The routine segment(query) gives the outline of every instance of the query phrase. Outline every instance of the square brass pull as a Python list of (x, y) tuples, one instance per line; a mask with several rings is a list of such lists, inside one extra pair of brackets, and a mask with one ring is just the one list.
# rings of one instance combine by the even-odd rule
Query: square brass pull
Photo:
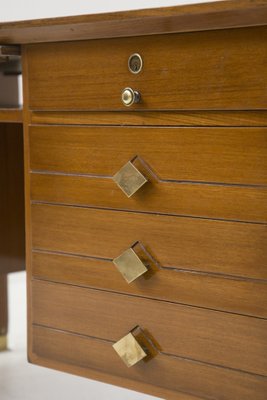
[(130, 283), (148, 271), (148, 269), (132, 248), (130, 248), (125, 251), (119, 256), (113, 260), (113, 262), (119, 271), (128, 283)]
[(137, 191), (148, 181), (146, 177), (129, 161), (112, 177), (114, 181), (118, 186), (126, 195), (128, 198), (132, 196)]
[(113, 345), (114, 350), (115, 350), (127, 367), (130, 367), (134, 365), (146, 357), (147, 355), (146, 353), (133, 335), (132, 333), (129, 333)]

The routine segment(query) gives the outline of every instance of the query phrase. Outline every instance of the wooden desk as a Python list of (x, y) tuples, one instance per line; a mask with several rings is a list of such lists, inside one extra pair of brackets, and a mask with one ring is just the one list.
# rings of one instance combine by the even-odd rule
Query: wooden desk
[(145, 392), (167, 399), (264, 400), (267, 392), (267, 251), (267, 76), (266, 72), (267, 2), (240, 0), (189, 6), (13, 23), (0, 25), (0, 42), (21, 44), (23, 61), (24, 102), (23, 119), (24, 128), (26, 235), (28, 290), (28, 356), (32, 363)]

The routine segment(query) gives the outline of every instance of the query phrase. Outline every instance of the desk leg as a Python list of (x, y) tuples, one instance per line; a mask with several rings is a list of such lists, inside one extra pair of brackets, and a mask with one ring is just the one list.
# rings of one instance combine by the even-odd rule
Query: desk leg
[(8, 320), (8, 306), (7, 299), (8, 301), (7, 294), (7, 274), (0, 274), (0, 351), (3, 351), (7, 349), (7, 340)]

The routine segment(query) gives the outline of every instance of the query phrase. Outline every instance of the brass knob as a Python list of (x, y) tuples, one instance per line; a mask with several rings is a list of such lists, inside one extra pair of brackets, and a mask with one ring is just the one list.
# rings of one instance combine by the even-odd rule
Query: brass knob
[(118, 186), (126, 195), (128, 198), (130, 197), (140, 189), (144, 184), (148, 182), (147, 178), (129, 161), (112, 177), (114, 181)]
[(113, 260), (114, 265), (115, 265), (126, 281), (127, 283), (131, 283), (132, 282), (148, 271), (148, 268), (143, 261), (135, 252), (133, 249), (134, 248), (130, 248), (125, 251), (119, 256)]
[(135, 103), (139, 103), (141, 99), (141, 96), (139, 92), (129, 87), (126, 87), (122, 92), (122, 96), (121, 96), (123, 104), (128, 107)]
[(113, 348), (128, 368), (131, 367), (140, 361), (147, 357), (147, 354), (135, 337), (131, 332), (125, 336), (113, 345)]
[(152, 358), (156, 357), (158, 353), (158, 349), (153, 337), (147, 330), (144, 331), (138, 324), (125, 336), (118, 341), (112, 345), (114, 350), (126, 365), (127, 367), (131, 367), (142, 360), (146, 362), (150, 361)]

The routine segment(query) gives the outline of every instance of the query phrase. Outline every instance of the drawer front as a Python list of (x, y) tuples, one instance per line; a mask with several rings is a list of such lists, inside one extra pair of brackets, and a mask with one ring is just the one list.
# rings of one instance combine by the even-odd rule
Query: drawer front
[[(205, 109), (214, 110), (266, 109), (267, 105), (266, 87), (267, 83), (266, 70), (266, 46), (267, 32), (266, 27), (252, 28), (153, 36), (85, 41), (70, 43), (58, 43), (27, 46), (29, 88), (29, 108), (35, 110), (123, 110), (128, 109), (122, 104), (121, 95), (123, 88), (130, 87), (141, 92), (141, 102), (131, 107), (136, 110), (156, 109), (181, 110)], [(128, 69), (128, 59), (132, 53), (139, 53), (143, 59), (143, 68), (139, 74), (133, 74)]]
[(267, 185), (267, 128), (199, 128), (119, 127), (40, 126), (30, 126), (30, 164), (31, 170), (42, 170), (54, 172), (64, 172), (97, 176), (113, 176), (123, 165), (137, 157), (141, 159), (154, 173), (160, 181), (197, 182), (255, 185)]
[(204, 398), (218, 399), (219, 394), (223, 393), (224, 399), (265, 400), (267, 388), (267, 380), (257, 376), (237, 371), (201, 363), (176, 357), (169, 357), (163, 354), (159, 354), (148, 363), (142, 362), (131, 368), (126, 368), (112, 348), (112, 343), (107, 341), (38, 326), (32, 328), (33, 342), (30, 357), (32, 362), (65, 371), (115, 384), (129, 388), (150, 393), (165, 399), (180, 400), (196, 400)]
[(266, 376), (267, 366), (267, 343), (266, 338), (267, 320), (254, 318), (168, 303), (111, 293), (40, 281), (33, 281), (32, 286), (33, 312), (33, 324), (51, 327), (57, 329), (112, 341), (117, 341), (138, 325), (145, 331), (155, 347), (162, 353), (236, 369)]
[(57, 251), (64, 253), (97, 257), (111, 260), (117, 257), (136, 242), (140, 242), (154, 259), (163, 267), (194, 270), (262, 279), (266, 279), (267, 254), (266, 250), (267, 236), (267, 225), (256, 224), (236, 223), (203, 219), (141, 214), (130, 212), (116, 212), (108, 210), (87, 209), (79, 207), (69, 207), (39, 204), (32, 204), (32, 243), (33, 249)]
[(267, 282), (240, 279), (206, 274), (162, 267), (157, 269), (150, 267), (150, 271), (130, 283), (126, 281), (110, 259), (77, 256), (34, 251), (32, 255), (32, 276), (37, 279), (41, 279), (50, 281), (123, 293), (186, 304), (217, 310), (232, 312), (241, 314), (267, 318)]
[(154, 181), (153, 177), (129, 199), (110, 177), (89, 177), (54, 174), (33, 173), (31, 177), (31, 197), (33, 201), (45, 202), (122, 210), (128, 210), (171, 215), (200, 217), (238, 221), (267, 223), (267, 187), (238, 187), (219, 185), (209, 185)]
[(186, 128), (146, 127), (101, 127), (57, 126), (33, 126), (29, 127), (30, 135), (30, 168), (34, 171), (46, 171), (62, 173), (81, 174), (96, 176), (113, 176), (123, 165), (137, 157), (141, 159), (150, 168), (160, 181), (194, 182), (255, 185), (267, 185), (267, 128), (212, 128), (190, 127)]
[[(123, 128), (32, 126), (30, 130), (30, 166), (33, 173), (31, 177), (31, 196), (33, 200), (65, 204), (71, 204), (182, 215), (256, 222), (266, 222), (267, 210), (267, 129), (233, 128)], [(122, 191), (111, 178), (130, 160), (149, 181), (129, 199)]]

